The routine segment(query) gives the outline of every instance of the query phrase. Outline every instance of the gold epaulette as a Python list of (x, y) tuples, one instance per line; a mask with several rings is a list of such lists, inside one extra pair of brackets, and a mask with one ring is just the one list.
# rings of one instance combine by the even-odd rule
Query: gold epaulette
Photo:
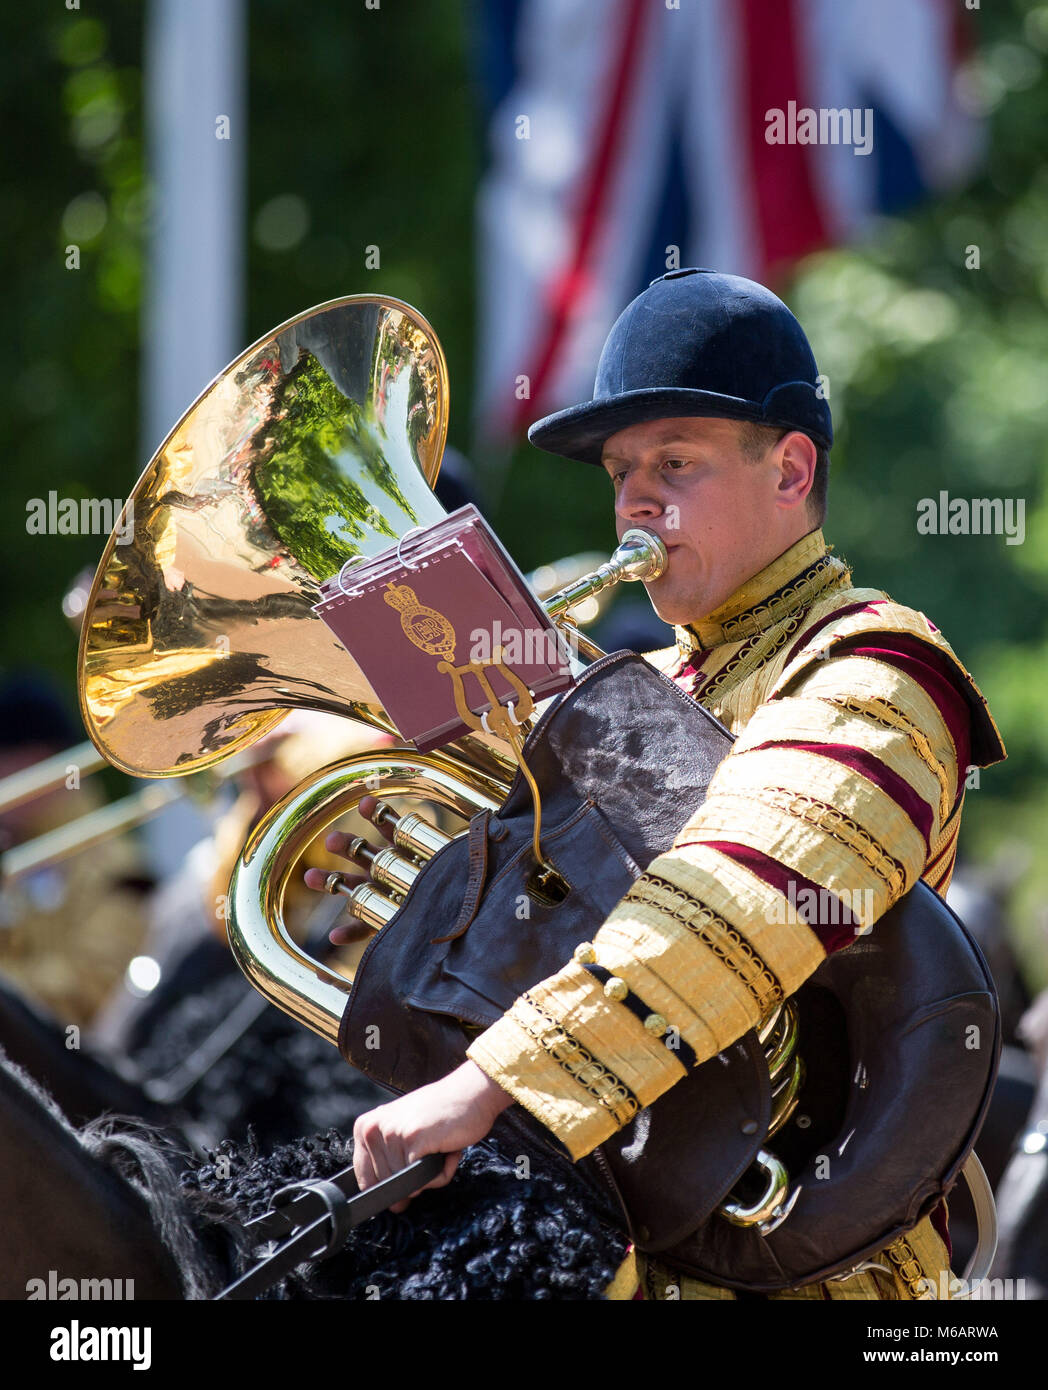
[[(924, 614), (888, 600), (878, 603), (868, 611), (846, 614), (822, 627), (785, 667), (767, 694), (769, 700), (786, 695), (795, 681), (813, 664), (834, 654), (833, 649), (861, 636), (906, 634), (926, 643), (947, 658), (957, 677), (957, 686), (968, 703), (972, 724), (971, 755), (975, 766), (986, 767), (1001, 761), (1007, 756), (1002, 738), (980, 690), (948, 642), (930, 623)], [(870, 591), (845, 591), (834, 596), (835, 602), (844, 607)]]

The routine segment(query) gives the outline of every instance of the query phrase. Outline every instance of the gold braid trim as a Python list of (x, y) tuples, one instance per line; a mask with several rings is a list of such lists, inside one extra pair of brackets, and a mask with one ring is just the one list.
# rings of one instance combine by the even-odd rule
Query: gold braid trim
[(910, 1298), (917, 1300), (924, 1300), (935, 1296), (928, 1288), (929, 1281), (925, 1271), (913, 1248), (905, 1237), (899, 1237), (882, 1252), (893, 1266), (896, 1276), (903, 1284)]
[(906, 885), (905, 868), (878, 843), (871, 834), (851, 818), (827, 803), (788, 787), (763, 787), (760, 797), (761, 801), (815, 826), (859, 856), (887, 885), (889, 907), (904, 893)]
[(945, 896), (955, 864), (955, 857), (947, 855), (943, 860), (934, 870), (922, 876), (924, 881), (941, 896)]
[(957, 805), (939, 837), (933, 845), (928, 861), (936, 861), (933, 868), (922, 875), (925, 881), (943, 897), (946, 893), (956, 864), (957, 842), (960, 823), (960, 812), (963, 806), (964, 797), (963, 792)]
[(705, 904), (661, 878), (645, 873), (631, 885), (627, 895), (628, 900), (646, 904), (676, 919), (690, 931), (730, 970), (737, 976), (756, 1002), (762, 1018), (786, 998), (782, 986), (765, 962), (735, 928)]
[(706, 617), (674, 629), (680, 651), (713, 648), (733, 639), (731, 635), (751, 636), (781, 620), (793, 608), (799, 607), (838, 583), (849, 572), (842, 561), (830, 557), (821, 530), (816, 529), (802, 538), (746, 582)]
[(964, 796), (962, 792), (954, 809), (942, 826), (938, 836), (932, 843), (930, 855), (933, 859), (942, 853), (957, 836), (959, 831), (964, 800)]
[(767, 636), (753, 638), (694, 696), (703, 706), (710, 707), (710, 701), (715, 695), (726, 693), (723, 688), (730, 681), (732, 686), (740, 682), (753, 671), (767, 663), (782, 648), (808, 615), (809, 609), (802, 610), (786, 622), (780, 631), (769, 640)]
[(619, 1128), (625, 1126), (639, 1112), (640, 1104), (636, 1097), (618, 1077), (601, 1063), (527, 993), (519, 998), (539, 1017), (535, 1021), (522, 1016), (524, 1011), (515, 1011), (514, 1018), (560, 1066), (578, 1084), (610, 1112)]
[(720, 626), (723, 641), (741, 640), (761, 633), (792, 614), (802, 605), (806, 608), (824, 594), (850, 583), (851, 574), (839, 560), (827, 554), (793, 583), (786, 586), (767, 600), (734, 617), (723, 620)]
[(864, 700), (853, 696), (830, 696), (821, 694), (816, 697), (852, 712), (864, 716), (885, 727), (901, 732), (906, 735), (920, 758), (935, 775), (940, 785), (940, 825), (945, 824), (950, 812), (949, 788), (947, 770), (935, 756), (928, 738), (899, 708), (883, 697), (870, 697)]

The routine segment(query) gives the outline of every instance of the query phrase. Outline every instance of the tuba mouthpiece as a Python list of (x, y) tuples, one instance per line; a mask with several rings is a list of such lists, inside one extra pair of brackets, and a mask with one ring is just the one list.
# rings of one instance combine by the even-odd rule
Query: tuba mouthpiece
[(662, 539), (649, 529), (637, 527), (627, 530), (608, 564), (617, 568), (619, 581), (649, 580), (657, 578), (664, 572), (668, 559), (667, 551)]

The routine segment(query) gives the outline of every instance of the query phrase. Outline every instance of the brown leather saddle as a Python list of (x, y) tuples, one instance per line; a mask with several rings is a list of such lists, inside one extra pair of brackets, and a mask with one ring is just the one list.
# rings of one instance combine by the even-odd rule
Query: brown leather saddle
[[(579, 1177), (614, 1204), (621, 1225), (637, 1246), (692, 1274), (737, 1289), (771, 1292), (842, 1273), (918, 1223), (952, 1187), (982, 1125), (997, 1069), (1001, 1037), (995, 988), (982, 954), (954, 913), (925, 884), (918, 884), (865, 935), (827, 959), (796, 995), (806, 1076), (793, 1121), (766, 1144), (788, 1166), (793, 1205), (770, 1234), (731, 1225), (716, 1211), (765, 1148), (772, 1102), (767, 1063), (755, 1030), (697, 1067), (574, 1168)], [(709, 713), (636, 654), (621, 651), (597, 662), (543, 716), (525, 744), (525, 756), (542, 792), (544, 852), (571, 888), (559, 903), (544, 902), (532, 892), (532, 801), (520, 773), (497, 814), (484, 812), (425, 866), (393, 921), (374, 938), (361, 961), (340, 1030), (340, 1049), (349, 1062), (391, 1090), (404, 1092), (438, 1079), (461, 1063), (472, 1036), (498, 1019), (521, 992), (561, 969), (579, 942), (590, 940), (645, 866), (671, 845), (684, 819), (698, 807), (733, 738)], [(512, 1154), (515, 1137), (540, 1144), (552, 1162), (572, 1166), (562, 1146), (520, 1106), (513, 1106), (496, 1126), (496, 1140)]]

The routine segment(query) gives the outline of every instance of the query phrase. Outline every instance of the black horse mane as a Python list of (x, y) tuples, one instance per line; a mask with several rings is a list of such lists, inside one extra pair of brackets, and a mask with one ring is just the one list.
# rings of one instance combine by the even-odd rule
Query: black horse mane
[[(273, 1299), (393, 1299), (404, 1300), (601, 1299), (627, 1250), (626, 1237), (614, 1229), (593, 1193), (567, 1168), (555, 1168), (515, 1139), (505, 1153), (487, 1143), (468, 1149), (450, 1186), (421, 1194), (403, 1215), (382, 1214), (354, 1231), (342, 1251), (328, 1261), (301, 1266), (264, 1296)], [(245, 1143), (223, 1142), (202, 1162), (193, 1159), (174, 1137), (131, 1117), (108, 1115), (76, 1128), (39, 1084), (0, 1054), (4, 1068), (85, 1152), (83, 1183), (91, 1183), (92, 1160), (120, 1177), (145, 1201), (157, 1236), (178, 1267), (185, 1299), (210, 1299), (255, 1260), (243, 1225), (267, 1209), (271, 1194), (290, 1183), (333, 1175), (352, 1161), (351, 1143), (335, 1129), (281, 1145), (264, 1154), (251, 1134)]]
[[(403, 1215), (384, 1213), (354, 1231), (342, 1252), (323, 1263), (303, 1266), (266, 1295), (271, 1298), (440, 1300), (545, 1299), (601, 1299), (626, 1253), (627, 1238), (604, 1223), (586, 1192), (568, 1174), (547, 1170), (520, 1177), (519, 1155), (511, 1158), (484, 1144), (467, 1151), (450, 1186), (421, 1194)], [(252, 1145), (223, 1144), (211, 1161), (182, 1173), (182, 1200), (207, 1221), (244, 1222), (266, 1211), (271, 1193), (292, 1182), (331, 1176), (351, 1162), (351, 1146), (334, 1130), (259, 1155)]]

